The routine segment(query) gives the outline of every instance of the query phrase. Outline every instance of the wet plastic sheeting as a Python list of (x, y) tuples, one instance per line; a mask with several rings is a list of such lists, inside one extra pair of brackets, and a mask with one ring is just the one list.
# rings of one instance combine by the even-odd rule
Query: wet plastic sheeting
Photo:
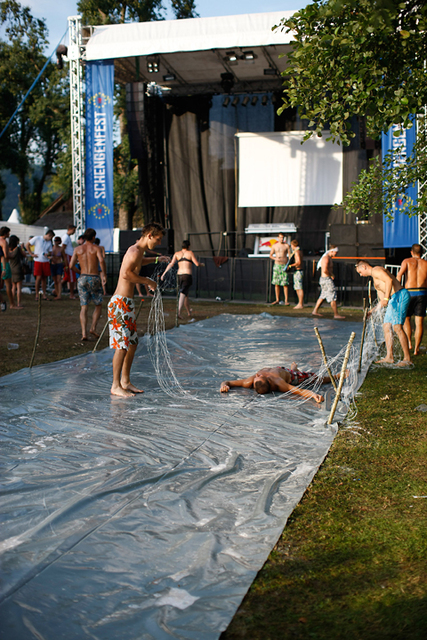
[[(260, 316), (222, 316), (167, 332), (168, 346), (177, 378), (192, 397), (169, 397), (159, 387), (147, 350), (147, 339), (142, 340), (135, 357), (133, 382), (146, 389), (143, 395), (127, 400), (110, 397), (112, 353), (107, 351), (15, 373), (1, 379), (1, 456), (3, 484), (1, 502), (1, 637), (8, 640), (45, 639), (215, 639), (224, 630), (331, 445), (336, 428), (326, 426), (327, 408), (308, 401), (298, 407), (287, 400), (257, 396), (253, 390), (238, 389), (225, 396), (218, 392), (221, 380), (248, 376), (262, 366), (297, 362), (302, 368), (317, 369), (322, 362), (311, 319), (273, 318), (264, 313)], [(323, 320), (321, 330), (327, 352), (334, 356), (360, 326)]]

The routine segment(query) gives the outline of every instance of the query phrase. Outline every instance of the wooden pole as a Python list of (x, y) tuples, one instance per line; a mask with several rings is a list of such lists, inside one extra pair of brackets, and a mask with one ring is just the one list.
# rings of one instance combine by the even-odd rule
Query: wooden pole
[(135, 322), (137, 322), (140, 312), (141, 311), (144, 300), (143, 297), (140, 302), (140, 304), (135, 318)]
[(42, 291), (39, 291), (38, 298), (38, 321), (35, 339), (32, 355), (29, 367), (30, 369), (32, 368), (35, 356), (35, 353), (39, 336), (41, 323), (41, 309)]
[(103, 337), (108, 326), (109, 322), (108, 318), (99, 337), (93, 349), (92, 353), (95, 353), (99, 344)]
[(345, 375), (350, 354), (351, 347), (355, 337), (355, 332), (352, 332), (347, 346), (343, 363), (340, 376), (338, 388), (330, 414), (328, 419), (327, 424), (331, 425), (334, 416), (341, 393), (342, 389), (344, 383)]
[(366, 305), (366, 300), (364, 297), (363, 302), (364, 314), (363, 325), (361, 341), (360, 350), (358, 369), (357, 372), (360, 373), (363, 353), (363, 349), (365, 336), (367, 319), (367, 314), (369, 309)]
[(331, 380), (331, 382), (336, 392), (337, 392), (337, 387), (335, 379), (333, 376), (328, 364), (327, 358), (321, 337), (317, 327), (314, 327), (314, 331), (315, 331), (323, 358), (326, 369)]
[(177, 281), (176, 290), (177, 294), (176, 303), (176, 313), (175, 326), (178, 327), (179, 325), (179, 294), (179, 289), (178, 274), (177, 276)]

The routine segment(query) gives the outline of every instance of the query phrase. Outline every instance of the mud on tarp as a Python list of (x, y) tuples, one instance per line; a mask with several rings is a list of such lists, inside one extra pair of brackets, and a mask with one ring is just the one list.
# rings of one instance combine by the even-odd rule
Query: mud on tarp
[[(316, 370), (322, 362), (311, 320), (262, 316), (222, 316), (167, 332), (168, 347), (178, 380), (192, 397), (170, 398), (160, 389), (147, 354), (147, 338), (141, 341), (134, 364), (133, 382), (145, 388), (145, 394), (129, 400), (110, 397), (112, 354), (109, 350), (15, 373), (0, 380), (2, 402), (1, 431), (2, 499), (0, 638), (10, 640), (55, 639), (215, 639), (225, 629), (330, 447), (337, 427), (326, 427), (327, 407), (310, 401), (300, 405), (256, 395), (253, 390), (238, 389), (225, 396), (218, 393), (221, 380), (247, 376), (262, 366), (298, 362), (301, 368)], [(353, 329), (360, 336), (360, 325), (323, 320), (321, 330), (327, 352), (332, 355), (345, 345)], [(340, 404), (338, 419), (342, 419), (347, 407)]]

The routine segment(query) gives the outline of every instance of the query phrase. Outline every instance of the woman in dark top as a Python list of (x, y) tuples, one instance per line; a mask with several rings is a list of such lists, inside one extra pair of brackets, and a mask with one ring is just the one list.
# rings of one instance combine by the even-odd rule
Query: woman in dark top
[(178, 280), (180, 296), (179, 295), (178, 312), (178, 317), (182, 319), (182, 309), (184, 305), (189, 317), (191, 316), (192, 310), (190, 309), (188, 296), (190, 288), (192, 284), (192, 270), (193, 264), (198, 267), (204, 265), (203, 263), (199, 263), (195, 255), (190, 249), (190, 243), (188, 240), (184, 240), (182, 244), (182, 250), (175, 253), (172, 260), (167, 267), (162, 275), (161, 279), (164, 280), (166, 274), (177, 262), (178, 268)]
[(9, 239), (9, 261), (12, 277), (12, 295), (14, 299), (16, 294), (16, 305), (12, 308), (22, 309), (21, 300), (22, 283), (25, 277), (25, 273), (23, 263), (26, 257), (26, 252), (19, 243), (19, 238), (15, 235), (11, 235)]

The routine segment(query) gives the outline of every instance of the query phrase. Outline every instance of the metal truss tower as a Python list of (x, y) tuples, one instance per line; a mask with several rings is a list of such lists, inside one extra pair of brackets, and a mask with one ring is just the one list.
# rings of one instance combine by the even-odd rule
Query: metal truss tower
[[(427, 212), (423, 212), (423, 213), (419, 215), (418, 223), (419, 225), (419, 239), (418, 241), (422, 248), (422, 258), (427, 260)], [(423, 128), (422, 135), (425, 136), (426, 134), (427, 118), (427, 107), (425, 107), (423, 114)], [(418, 183), (418, 197), (427, 187), (427, 179), (422, 184)], [(419, 135), (419, 127), (416, 134)], [(426, 70), (426, 62), (424, 67)]]
[(85, 48), (82, 43), (81, 16), (69, 16), (68, 20), (69, 30), (69, 44), (68, 53), (70, 81), (70, 102), (72, 158), (73, 202), (73, 219), (76, 226), (76, 234), (81, 235), (85, 229), (85, 174), (84, 135), (83, 104), (83, 73), (82, 60), (84, 56)]

